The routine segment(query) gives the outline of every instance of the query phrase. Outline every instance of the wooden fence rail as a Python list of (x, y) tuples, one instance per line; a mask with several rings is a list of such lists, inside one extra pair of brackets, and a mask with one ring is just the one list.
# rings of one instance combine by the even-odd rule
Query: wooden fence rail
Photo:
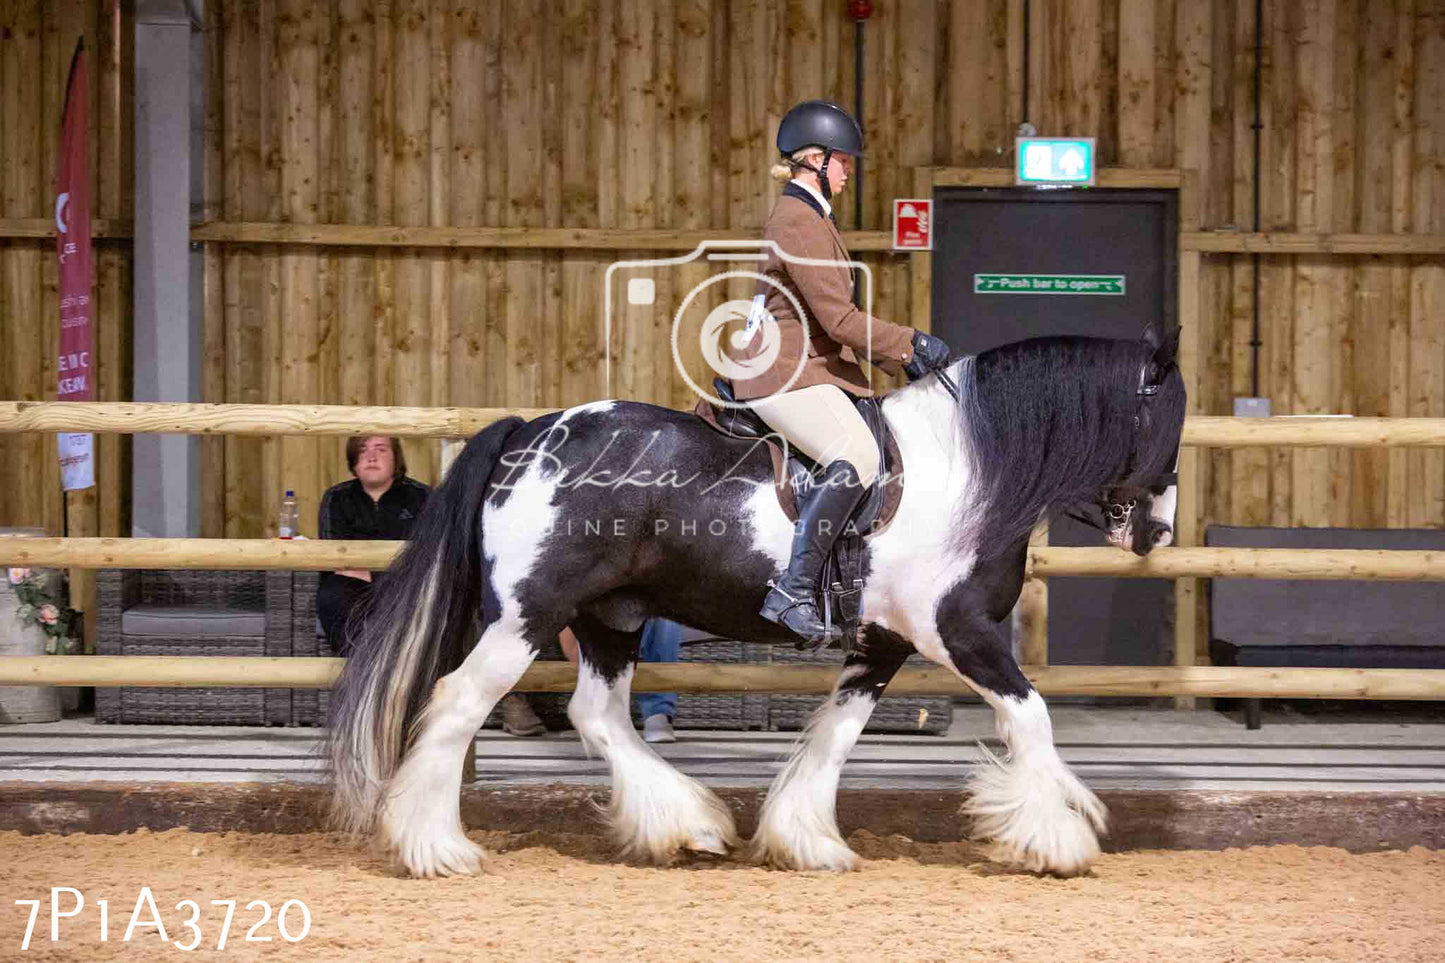
[(0, 432), (73, 432), (210, 434), (268, 436), (337, 436), (380, 434), (413, 437), (461, 438), (469, 436), (512, 414), (529, 420), (555, 410), (544, 408), (432, 408), (414, 407), (174, 403), (0, 402)]
[[(0, 432), (80, 431), (323, 436), (373, 433), (445, 438), (469, 435), (509, 414), (535, 418), (547, 409), (427, 408), (114, 403), (0, 402)], [(1177, 696), (1445, 699), (1445, 672), (1333, 669), (1274, 669), (1191, 666), (1182, 658), (1176, 667), (1032, 667), (1027, 671), (1045, 694)], [(1154, 578), (1230, 577), (1296, 579), (1373, 579), (1445, 581), (1445, 552), (1167, 548), (1142, 559), (1114, 548), (1031, 548), (1027, 560), (1030, 578), (1077, 575)], [(385, 567), (403, 543), (376, 542), (192, 539), (40, 538), (4, 540), (0, 565), (74, 567), (330, 570)], [(0, 685), (263, 685), (309, 687), (331, 685), (339, 660), (97, 657), (74, 659), (0, 657)], [(1376, 447), (1445, 447), (1445, 419), (1307, 418), (1247, 419), (1192, 416), (1185, 423), (1183, 444), (1198, 447), (1299, 446)], [(834, 670), (828, 667), (640, 665), (635, 683), (640, 689), (693, 692), (744, 691), (827, 692), (834, 682)], [(957, 681), (943, 669), (908, 669), (895, 680), (889, 691), (917, 694), (952, 694), (960, 690)], [(537, 665), (518, 687), (533, 691), (566, 691), (576, 682), (569, 666)]]
[[(1144, 559), (1112, 547), (1036, 547), (1029, 549), (1026, 574), (1031, 578), (1070, 576), (1101, 576), (1143, 578), (1218, 577), (1267, 579), (1445, 581), (1445, 552), (1376, 550), (1204, 548), (1171, 547), (1156, 550)], [(275, 569), (317, 571), (386, 568), (404, 543), (395, 541), (232, 539), (17, 538), (0, 540), (0, 564), (21, 567), (163, 569)]]
[[(1445, 670), (1295, 668), (1052, 666), (1023, 666), (1025, 673), (1043, 695), (1138, 696), (1186, 695), (1215, 697), (1445, 700)], [(0, 656), (0, 685), (116, 685), (155, 686), (330, 687), (339, 675), (344, 659), (321, 658), (93, 656), (87, 658)], [(640, 663), (632, 682), (635, 691), (795, 693), (827, 693), (833, 688), (839, 669), (835, 666), (668, 663)], [(942, 667), (909, 667), (901, 670), (887, 688), (890, 695), (958, 695), (966, 690), (956, 676)], [(515, 688), (519, 691), (567, 692), (575, 687), (577, 670), (568, 663), (533, 663)]]
[[(331, 436), (361, 434), (390, 434), (405, 437), (466, 437), (512, 414), (531, 419), (554, 410), (545, 408), (439, 408), (367, 406), (211, 404), (194, 403), (0, 402), (0, 432), (89, 432)], [(1374, 418), (1308, 417), (1244, 418), (1194, 415), (1186, 419), (1182, 441), (1185, 446), (1234, 448), (1258, 446), (1329, 447), (1445, 447), (1445, 418)]]
[[(419, 226), (213, 221), (191, 227), (190, 238), (192, 242), (329, 246), (404, 247), (493, 250), (691, 250), (704, 241), (723, 239), (757, 240), (758, 230), (637, 228)], [(1179, 250), (1216, 254), (1232, 253), (1370, 255), (1374, 254), (1425, 255), (1445, 253), (1445, 235), (1412, 233), (1347, 233), (1249, 232), (1219, 230), (1180, 232)], [(56, 231), (53, 218), (0, 218), (0, 238), (53, 239)], [(842, 236), (850, 251), (892, 251), (892, 235), (886, 231), (843, 231)], [(127, 220), (93, 219), (93, 238), (128, 242), (133, 237), (133, 223)], [(1134, 177), (1135, 185), (1179, 187), (1180, 177), (1176, 171), (1160, 171), (1157, 176)], [(994, 186), (1007, 186), (1008, 170), (1001, 176), (978, 178), (995, 181)], [(943, 174), (934, 183), (971, 179)]]

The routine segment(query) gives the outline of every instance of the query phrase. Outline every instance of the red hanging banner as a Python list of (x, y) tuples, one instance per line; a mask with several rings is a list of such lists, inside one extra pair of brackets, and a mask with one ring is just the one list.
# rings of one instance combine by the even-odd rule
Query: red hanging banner
[[(61, 401), (89, 401), (94, 399), (94, 362), (92, 326), (90, 183), (88, 171), (88, 80), (83, 36), (77, 43), (70, 68), (62, 126), (58, 165), (55, 210), (59, 275), (60, 326), (57, 399)], [(90, 488), (94, 483), (92, 434), (60, 433), (57, 437), (64, 490)]]

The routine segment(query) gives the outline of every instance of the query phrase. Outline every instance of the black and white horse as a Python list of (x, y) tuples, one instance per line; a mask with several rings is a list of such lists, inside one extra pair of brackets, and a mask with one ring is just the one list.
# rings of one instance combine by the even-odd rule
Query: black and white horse
[[(571, 625), (580, 643), (581, 672), (567, 712), (588, 749), (608, 760), (611, 776), (610, 826), (625, 855), (662, 863), (684, 850), (722, 853), (739, 843), (731, 813), (710, 790), (675, 770), (638, 737), (630, 721), (629, 695), (642, 622), (659, 615), (724, 637), (792, 644), (792, 636), (756, 615), (769, 581), (786, 567), (793, 532), (774, 491), (770, 458), (761, 445), (721, 435), (692, 414), (609, 400), (532, 420), (504, 419), (472, 438), (419, 519), (333, 693), (330, 743), (333, 817), (350, 832), (374, 832), (408, 872), (422, 877), (478, 872), (483, 852), (463, 834), (458, 793), (466, 747), (496, 702), (518, 681), (542, 645)], [(1106, 810), (1057, 755), (1045, 703), (1018, 668), (1000, 626), (1020, 596), (1028, 534), (1046, 513), (1089, 505), (1104, 507), (1109, 541), (1142, 554), (1172, 537), (1174, 492), (1160, 484), (1174, 467), (1185, 410), (1185, 388), (1175, 363), (1177, 332), (1136, 341), (1059, 337), (1009, 344), (954, 363), (947, 370), (958, 397), (933, 375), (889, 395), (881, 406), (902, 455), (907, 484), (892, 524), (868, 536), (862, 640), (770, 790), (749, 849), (753, 857), (784, 868), (845, 870), (857, 862), (836, 826), (834, 805), (840, 770), (890, 679), (914, 650), (953, 671), (992, 706), (1007, 755), (978, 767), (965, 813), (999, 859), (1036, 871), (1079, 874), (1096, 858)]]

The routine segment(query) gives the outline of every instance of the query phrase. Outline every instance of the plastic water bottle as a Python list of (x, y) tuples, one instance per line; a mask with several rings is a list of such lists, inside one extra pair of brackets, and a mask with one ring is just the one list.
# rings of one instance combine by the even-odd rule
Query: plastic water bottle
[(282, 539), (293, 539), (297, 533), (299, 516), (295, 496), (293, 490), (286, 490), (278, 518), (278, 537)]

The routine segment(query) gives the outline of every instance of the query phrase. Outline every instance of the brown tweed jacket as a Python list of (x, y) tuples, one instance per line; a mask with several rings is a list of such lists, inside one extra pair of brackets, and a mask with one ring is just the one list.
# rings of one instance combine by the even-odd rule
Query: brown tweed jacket
[[(858, 362), (871, 358), (872, 363), (891, 375), (911, 359), (913, 328), (871, 317), (852, 303), (853, 277), (846, 265), (805, 265), (789, 262), (771, 250), (761, 271), (778, 285), (759, 283), (759, 293), (766, 294), (765, 308), (776, 321), (781, 347), (775, 362), (753, 378), (734, 380), (734, 394), (740, 401), (767, 396), (781, 390), (806, 354), (802, 370), (790, 390), (831, 383), (858, 397), (873, 394)], [(779, 197), (764, 228), (764, 237), (792, 257), (846, 262), (850, 257), (834, 222), (822, 214), (812, 197), (804, 198), (801, 188), (792, 188)], [(733, 353), (740, 363), (764, 354), (767, 339), (756, 334), (747, 348)], [(793, 303), (777, 286), (790, 291), (806, 311), (807, 339)]]

